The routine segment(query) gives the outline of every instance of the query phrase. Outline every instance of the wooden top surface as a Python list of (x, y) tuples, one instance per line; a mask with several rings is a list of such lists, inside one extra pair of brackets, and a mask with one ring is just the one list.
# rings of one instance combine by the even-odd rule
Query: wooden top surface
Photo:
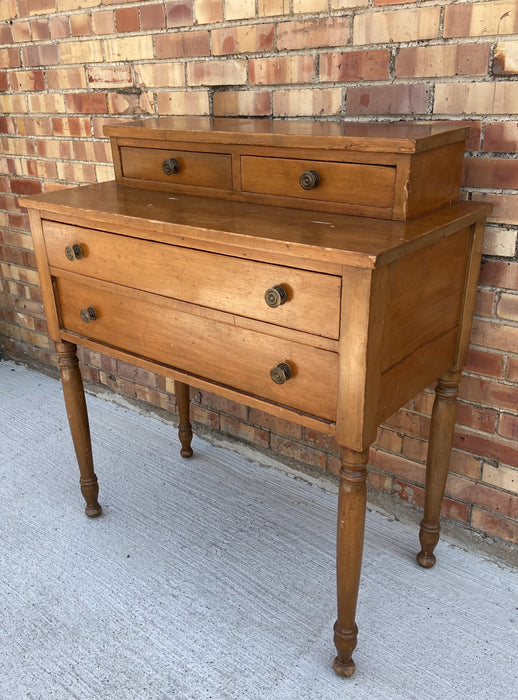
[[(443, 236), (482, 219), (491, 211), (491, 205), (474, 202), (459, 202), (408, 221), (384, 220), (192, 196), (133, 188), (111, 182), (61, 190), (20, 200), (25, 207), (42, 211), (43, 217), (85, 226), (95, 226), (108, 231), (125, 231), (137, 237), (167, 241), (178, 243), (180, 236), (185, 245), (205, 247), (208, 242), (216, 250), (218, 242), (250, 250), (249, 258), (254, 258), (253, 251), (264, 251), (362, 267), (376, 267)], [(152, 229), (142, 221), (152, 221)], [(280, 264), (289, 262), (279, 259)]]
[(445, 123), (415, 122), (339, 122), (268, 119), (252, 119), (193, 117), (158, 117), (105, 125), (104, 132), (109, 136), (163, 141), (168, 140), (187, 142), (236, 145), (277, 146), (388, 153), (416, 153), (447, 144), (465, 140), (469, 134), (469, 127), (453, 127)]

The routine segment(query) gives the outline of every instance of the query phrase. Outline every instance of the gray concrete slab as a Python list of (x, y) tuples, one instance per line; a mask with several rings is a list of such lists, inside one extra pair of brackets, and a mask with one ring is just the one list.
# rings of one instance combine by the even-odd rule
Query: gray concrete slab
[(197, 438), (194, 458), (180, 459), (175, 429), (165, 422), (92, 396), (88, 398), (103, 517), (91, 521), (85, 516), (59, 382), (12, 362), (0, 362), (0, 698), (12, 700), (261, 699), (293, 700), (494, 698), (514, 700), (518, 695), (517, 632), (518, 579), (515, 571), (444, 541), (439, 545), (437, 567), (426, 572), (415, 565), (416, 529), (374, 513), (369, 513), (358, 616), (360, 628), (356, 676), (340, 680), (332, 670), (332, 627), (335, 616), (334, 565), (336, 495), (263, 464)]

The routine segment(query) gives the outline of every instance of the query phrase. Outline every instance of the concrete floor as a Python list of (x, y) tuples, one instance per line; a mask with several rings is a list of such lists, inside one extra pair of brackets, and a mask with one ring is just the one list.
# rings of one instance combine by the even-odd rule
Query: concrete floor
[(67, 700), (220, 700), (449, 699), (518, 698), (518, 578), (514, 570), (444, 541), (438, 546), (438, 565), (428, 572), (415, 565), (416, 529), (375, 512), (369, 514), (357, 621), (360, 628), (355, 677), (341, 680), (332, 672), (332, 627), (335, 617), (334, 560), (336, 495), (265, 464), (197, 438), (194, 442), (195, 456), (188, 461), (180, 459), (174, 426), (90, 395), (88, 400), (103, 516), (93, 521), (85, 516), (59, 382), (9, 361), (0, 363), (0, 700)]

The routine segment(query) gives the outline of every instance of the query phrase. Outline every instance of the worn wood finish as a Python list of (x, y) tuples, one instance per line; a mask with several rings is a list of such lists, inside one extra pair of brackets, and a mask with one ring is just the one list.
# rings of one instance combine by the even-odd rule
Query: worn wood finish
[[(198, 194), (126, 188), (120, 162), (115, 162), (118, 181), (57, 192), (27, 199), (50, 336), (57, 344), (66, 403), (89, 516), (99, 514), (84, 395), (75, 353), (76, 343), (172, 378), (175, 382), (182, 456), (192, 455), (189, 405), (190, 384), (333, 436), (342, 449), (337, 528), (337, 581), (338, 617), (335, 625), (336, 673), (346, 676), (353, 674), (357, 629), (355, 618), (362, 557), (368, 451), (380, 422), (439, 376), (431, 426), (419, 565), (431, 567), (440, 530), (439, 517), (449, 463), (460, 374), (467, 352), (488, 205), (466, 201), (440, 207), (458, 192), (459, 162), (466, 130), (430, 125), (355, 125), (233, 120), (161, 120), (108, 128), (116, 159), (124, 152), (135, 166), (141, 148), (144, 174), (155, 168), (171, 143), (185, 152), (185, 174), (190, 156), (231, 159), (231, 184), (223, 178), (227, 199), (216, 199), (206, 183), (179, 185)], [(297, 197), (293, 175), (316, 164), (322, 169), (324, 194), (329, 212), (309, 210), (318, 199)], [(405, 222), (345, 215), (341, 192), (347, 190), (357, 213), (373, 213), (402, 218), (431, 207), (431, 211)], [(257, 189), (254, 202), (236, 201), (243, 186)], [(290, 200), (290, 208), (264, 204), (281, 200)], [(78, 259), (64, 248), (80, 245)]]

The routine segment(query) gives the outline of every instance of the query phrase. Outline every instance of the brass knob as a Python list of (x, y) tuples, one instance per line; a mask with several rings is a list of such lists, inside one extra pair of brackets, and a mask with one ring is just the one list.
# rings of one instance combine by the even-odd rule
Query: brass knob
[(169, 159), (165, 159), (162, 164), (162, 168), (164, 173), (169, 176), (170, 175), (179, 173), (180, 167), (180, 163), (174, 157)]
[(320, 182), (320, 178), (319, 173), (315, 170), (308, 170), (303, 173), (300, 177), (300, 184), (304, 189), (308, 190), (316, 188)]
[(290, 365), (286, 362), (282, 362), (270, 370), (270, 375), (272, 380), (277, 384), (283, 384), (292, 377), (292, 370)]
[(271, 288), (267, 289), (264, 296), (266, 302), (269, 307), (275, 308), (285, 303), (287, 300), (288, 295), (286, 289), (280, 285), (276, 285)]
[(91, 321), (97, 320), (98, 316), (96, 310), (91, 306), (80, 310), (80, 315), (81, 319), (84, 323), (88, 323)]
[(72, 261), (81, 259), (83, 256), (83, 252), (81, 246), (78, 244), (73, 244), (75, 245), (65, 247), (65, 254), (68, 260)]

